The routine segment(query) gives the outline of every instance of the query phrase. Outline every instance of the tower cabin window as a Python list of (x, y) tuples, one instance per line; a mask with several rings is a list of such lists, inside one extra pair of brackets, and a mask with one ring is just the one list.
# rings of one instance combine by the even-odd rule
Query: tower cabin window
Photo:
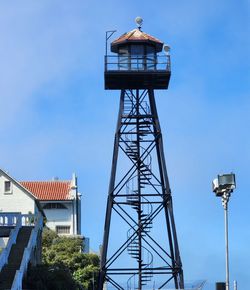
[(130, 69), (129, 58), (129, 53), (128, 46), (123, 46), (125, 47), (121, 47), (119, 48), (118, 57), (118, 66), (119, 70), (128, 70)]
[(157, 60), (157, 56), (155, 51), (155, 47), (151, 46), (146, 46), (146, 69), (149, 70), (155, 70), (156, 68)]
[(67, 207), (61, 203), (48, 203), (44, 205), (43, 208), (44, 209), (67, 209)]
[(155, 47), (151, 45), (139, 44), (133, 44), (129, 45), (119, 47), (118, 56), (118, 66), (119, 70), (154, 70), (156, 69), (157, 59), (157, 55), (155, 49)]
[(145, 55), (145, 50), (144, 52), (145, 47), (142, 45), (131, 45), (131, 69), (134, 70), (141, 70), (145, 69), (145, 60), (146, 62)]

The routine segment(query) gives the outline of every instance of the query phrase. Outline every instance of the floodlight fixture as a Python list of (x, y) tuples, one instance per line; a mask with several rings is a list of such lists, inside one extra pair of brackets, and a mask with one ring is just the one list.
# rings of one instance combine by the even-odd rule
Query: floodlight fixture
[(214, 193), (215, 191), (216, 196), (220, 197), (223, 196), (224, 193), (227, 192), (231, 193), (236, 187), (235, 173), (230, 173), (230, 174), (226, 174), (218, 175), (216, 179), (214, 179), (212, 183), (213, 191)]
[(170, 46), (168, 44), (164, 44), (163, 49), (168, 56), (170, 52)]
[(213, 191), (217, 197), (221, 197), (222, 203), (224, 210), (225, 230), (225, 242), (226, 262), (226, 280), (225, 287), (226, 285), (226, 290), (229, 290), (229, 257), (228, 236), (228, 204), (230, 196), (233, 191), (236, 187), (235, 173), (228, 173), (230, 174), (226, 174), (218, 175), (216, 179), (214, 179), (212, 183), (212, 187)]

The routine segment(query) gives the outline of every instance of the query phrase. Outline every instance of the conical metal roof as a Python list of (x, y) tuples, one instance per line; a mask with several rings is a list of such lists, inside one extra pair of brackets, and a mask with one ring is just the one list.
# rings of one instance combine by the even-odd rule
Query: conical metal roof
[(152, 45), (155, 46), (157, 52), (158, 52), (162, 51), (163, 43), (163, 42), (156, 38), (142, 31), (138, 28), (126, 33), (125, 33), (111, 43), (111, 51), (114, 52), (118, 52), (118, 47), (125, 44), (130, 43), (147, 43)]

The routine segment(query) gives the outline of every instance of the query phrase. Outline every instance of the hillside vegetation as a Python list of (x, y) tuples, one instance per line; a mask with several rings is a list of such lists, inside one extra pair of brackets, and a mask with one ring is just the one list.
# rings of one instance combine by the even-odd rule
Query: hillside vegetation
[(97, 279), (98, 279), (99, 257), (95, 254), (90, 254), (82, 253), (82, 240), (79, 238), (63, 237), (59, 237), (55, 232), (45, 228), (43, 232), (42, 245), (42, 265), (30, 268), (25, 283), (25, 287), (29, 289), (44, 290), (89, 290), (96, 289)]

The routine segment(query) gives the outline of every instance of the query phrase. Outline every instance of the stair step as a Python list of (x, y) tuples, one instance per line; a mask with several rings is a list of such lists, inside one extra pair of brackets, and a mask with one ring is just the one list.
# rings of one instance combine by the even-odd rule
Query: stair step
[(25, 248), (28, 244), (29, 238), (33, 227), (27, 226), (23, 226), (25, 227), (21, 227), (18, 233), (16, 244), (13, 245), (10, 252), (8, 260), (8, 264), (4, 265), (0, 273), (0, 290), (10, 289), (16, 272), (20, 267), (21, 262), (23, 254)]
[(138, 203), (138, 201), (127, 200), (128, 204), (134, 206), (134, 208), (136, 206), (136, 207), (137, 209), (138, 205), (137, 206), (135, 205)]
[(152, 177), (150, 175), (152, 174), (148, 173), (150, 174), (141, 174), (141, 178), (140, 176), (141, 181), (146, 181), (146, 180), (150, 181)]
[(129, 151), (130, 152), (126, 151), (127, 155), (127, 156), (132, 157), (137, 156), (138, 158), (138, 153), (137, 152), (133, 152)]

